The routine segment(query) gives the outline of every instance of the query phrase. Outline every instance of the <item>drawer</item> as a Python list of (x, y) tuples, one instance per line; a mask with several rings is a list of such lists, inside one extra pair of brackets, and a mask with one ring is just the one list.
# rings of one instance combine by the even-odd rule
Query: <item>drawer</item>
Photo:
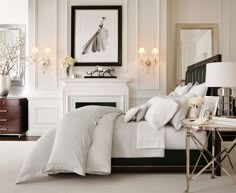
[(23, 107), (17, 106), (13, 107), (13, 106), (9, 107), (0, 107), (0, 118), (14, 117), (18, 116), (16, 117), (22, 116), (25, 112), (26, 114), (27, 109)]
[(20, 106), (27, 105), (28, 103), (27, 99), (22, 99), (6, 98), (0, 98), (0, 109), (1, 107), (12, 106)]
[(3, 134), (17, 134), (25, 132), (22, 130), (20, 130), (12, 126), (0, 126), (0, 135)]
[(1, 118), (0, 116), (0, 126), (3, 125), (7, 125), (5, 124), (12, 125), (17, 125), (19, 127), (21, 122), (21, 118), (19, 117), (5, 117)]
[(20, 120), (9, 123), (0, 123), (0, 134), (13, 133), (20, 133), (21, 131), (20, 122), (18, 121)]

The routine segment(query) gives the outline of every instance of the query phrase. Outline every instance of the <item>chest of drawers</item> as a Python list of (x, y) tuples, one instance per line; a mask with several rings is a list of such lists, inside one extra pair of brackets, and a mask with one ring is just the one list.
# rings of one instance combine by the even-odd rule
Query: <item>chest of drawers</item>
[(28, 100), (25, 98), (0, 98), (0, 135), (18, 135), (19, 137), (25, 134), (28, 129)]

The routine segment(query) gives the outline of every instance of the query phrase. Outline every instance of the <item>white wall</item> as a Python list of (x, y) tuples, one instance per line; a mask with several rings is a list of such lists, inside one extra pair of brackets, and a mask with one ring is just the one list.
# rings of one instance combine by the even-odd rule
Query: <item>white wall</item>
[[(0, 24), (27, 24), (28, 20), (28, 0), (0, 0)], [(15, 14), (12, 14), (13, 13)]]
[[(45, 47), (52, 47), (52, 64), (44, 75), (39, 65), (31, 66), (27, 69), (28, 73), (28, 85), (22, 88), (14, 88), (11, 92), (11, 96), (26, 96), (29, 100), (29, 123), (30, 130), (29, 135), (40, 135), (50, 128), (56, 127), (62, 115), (62, 97), (63, 79), (64, 75), (63, 70), (60, 66), (60, 60), (67, 55), (70, 55), (70, 5), (108, 5), (117, 4), (123, 6), (123, 66), (116, 68), (116, 74), (118, 77), (124, 77), (131, 80), (129, 84), (130, 92), (130, 107), (144, 102), (153, 96), (166, 94), (166, 61), (167, 47), (166, 43), (167, 25), (167, 9), (166, 0), (149, 0), (149, 4), (144, 0), (91, 0), (29, 0), (29, 32), (29, 44), (28, 49), (32, 50), (33, 47), (38, 47), (42, 52)], [(152, 73), (148, 75), (140, 70), (137, 51), (142, 46), (151, 51), (154, 46), (160, 49), (160, 63), (153, 69)], [(89, 68), (84, 67), (78, 67), (74, 70), (84, 73), (83, 72)], [(12, 0), (11, 1), (17, 2), (20, 0)], [(28, 51), (28, 55), (32, 54)]]

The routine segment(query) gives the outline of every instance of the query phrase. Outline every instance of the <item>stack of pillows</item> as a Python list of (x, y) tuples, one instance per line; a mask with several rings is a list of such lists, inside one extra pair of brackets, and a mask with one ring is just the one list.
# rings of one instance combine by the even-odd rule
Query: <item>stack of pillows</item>
[(180, 85), (175, 88), (175, 90), (165, 97), (155, 97), (151, 98), (148, 102), (138, 107), (133, 107), (126, 113), (123, 120), (127, 123), (131, 121), (135, 121), (140, 122), (138, 121), (144, 120), (148, 121), (155, 129), (159, 129), (169, 123), (171, 125), (178, 131), (181, 127), (181, 120), (187, 117), (187, 118), (191, 117), (191, 109), (189, 109), (188, 102), (189, 99), (194, 96), (200, 96), (204, 97), (207, 92), (207, 88), (205, 83), (201, 84), (197, 83), (194, 84), (190, 83), (186, 85)]

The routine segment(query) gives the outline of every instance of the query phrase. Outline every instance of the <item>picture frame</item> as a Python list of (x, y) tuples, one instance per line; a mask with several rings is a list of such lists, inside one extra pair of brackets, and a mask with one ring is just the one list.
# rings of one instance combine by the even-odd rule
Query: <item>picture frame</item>
[(71, 56), (77, 61), (74, 66), (122, 66), (122, 6), (72, 6), (71, 9)]
[(200, 118), (208, 120), (212, 117), (216, 115), (217, 108), (219, 99), (219, 97), (215, 96), (204, 96), (204, 102), (201, 108), (200, 114), (199, 117)]

